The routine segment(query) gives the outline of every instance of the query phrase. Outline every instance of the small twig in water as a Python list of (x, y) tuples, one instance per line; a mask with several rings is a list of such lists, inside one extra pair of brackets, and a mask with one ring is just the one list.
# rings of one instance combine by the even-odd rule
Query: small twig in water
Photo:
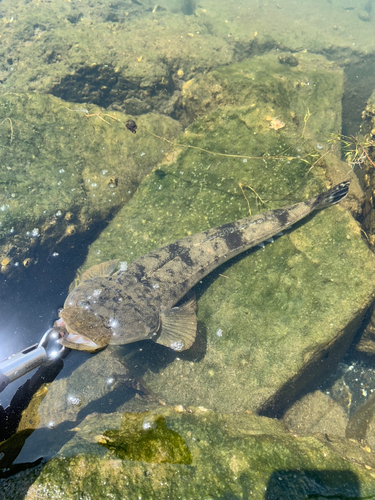
[(352, 135), (351, 137), (357, 142), (363, 151), (369, 161), (374, 168), (375, 168), (375, 164), (373, 162), (370, 158), (366, 150), (362, 145), (358, 139)]
[[(236, 158), (240, 158), (258, 160), (280, 159), (295, 160), (300, 160), (304, 161), (303, 158), (290, 156), (266, 156), (268, 155), (260, 156), (253, 156), (241, 155), (222, 153), (212, 151), (202, 148), (195, 146), (184, 144), (176, 143), (165, 138), (161, 136), (155, 134), (147, 130), (147, 132), (151, 135), (172, 145), (176, 147), (181, 147), (193, 149), (201, 151), (215, 156), (219, 156)], [(289, 150), (291, 148), (287, 148), (285, 152)]]
[(369, 244), (371, 244), (370, 241), (370, 240), (366, 232), (361, 228), (360, 227), (360, 231), (363, 233)]
[(103, 121), (109, 125), (111, 125), (110, 123), (100, 116), (100, 115), (105, 116), (107, 116), (118, 122), (120, 122), (119, 120), (111, 115), (99, 112), (97, 113), (90, 114), (86, 114), (84, 115), (88, 118), (94, 116), (96, 116)]
[(331, 148), (328, 150), (315, 161), (309, 169), (305, 175), (307, 176), (310, 172), (320, 161), (321, 160), (330, 152), (331, 152)]
[(100, 116), (100, 115), (105, 116), (107, 116), (118, 122), (121, 122), (117, 118), (111, 115), (104, 113), (99, 112), (91, 114), (89, 114), (87, 109), (83, 108), (73, 109), (71, 109), (65, 106), (63, 107), (69, 111), (78, 112), (84, 113), (84, 117), (85, 116), (88, 118), (94, 116), (96, 116), (103, 121), (109, 125), (111, 125), (110, 123)]
[(310, 110), (309, 112), (309, 108), (307, 108), (307, 111), (304, 117), (304, 125), (301, 137), (303, 138), (304, 136), (305, 131), (307, 123), (307, 122), (309, 119), (311, 115)]
[(248, 206), (249, 214), (251, 217), (251, 211), (250, 204), (247, 197), (246, 196), (243, 187), (246, 187), (251, 190), (260, 201), (262, 204), (266, 204), (265, 203), (253, 188), (247, 184), (245, 184), (239, 183), (239, 186), (244, 197), (246, 201)]

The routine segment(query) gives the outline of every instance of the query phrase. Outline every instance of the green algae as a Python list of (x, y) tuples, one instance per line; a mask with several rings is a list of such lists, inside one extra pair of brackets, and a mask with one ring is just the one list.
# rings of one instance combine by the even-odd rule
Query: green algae
[(101, 444), (113, 452), (115, 456), (123, 460), (132, 460), (150, 463), (192, 464), (192, 456), (183, 438), (176, 432), (167, 428), (165, 417), (161, 415), (153, 415), (149, 412), (144, 413), (134, 414), (127, 413), (123, 415), (121, 422), (121, 426), (119, 430), (108, 430), (103, 433), (105, 438)]

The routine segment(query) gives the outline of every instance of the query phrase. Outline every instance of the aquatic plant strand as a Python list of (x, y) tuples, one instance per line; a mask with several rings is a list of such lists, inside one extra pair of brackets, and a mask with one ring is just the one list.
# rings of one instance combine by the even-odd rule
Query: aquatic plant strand
[[(223, 153), (216, 152), (208, 150), (195, 146), (184, 144), (176, 143), (165, 138), (157, 135), (153, 133), (148, 130), (146, 130), (149, 134), (172, 145), (176, 147), (182, 147), (194, 149), (216, 156), (231, 157), (236, 158), (253, 159), (257, 160), (274, 159), (278, 159), (299, 160), (308, 163), (303, 157), (283, 156), (283, 154), (291, 148), (286, 149), (280, 156), (254, 156), (242, 155)], [(312, 156), (310, 153), (305, 156)]]
[(247, 184), (245, 184), (239, 183), (239, 186), (244, 197), (247, 203), (250, 217), (252, 215), (251, 212), (250, 204), (246, 195), (244, 191), (243, 187), (246, 187), (251, 190), (260, 201), (261, 203), (265, 205), (265, 203), (258, 194), (252, 187)]

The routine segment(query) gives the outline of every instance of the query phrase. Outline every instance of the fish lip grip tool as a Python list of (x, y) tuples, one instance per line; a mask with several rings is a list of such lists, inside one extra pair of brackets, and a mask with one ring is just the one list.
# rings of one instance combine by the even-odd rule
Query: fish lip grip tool
[(63, 333), (61, 329), (53, 327), (45, 332), (39, 343), (34, 344), (12, 355), (0, 362), (0, 393), (13, 381), (40, 366), (49, 366), (62, 356), (66, 348), (57, 342)]

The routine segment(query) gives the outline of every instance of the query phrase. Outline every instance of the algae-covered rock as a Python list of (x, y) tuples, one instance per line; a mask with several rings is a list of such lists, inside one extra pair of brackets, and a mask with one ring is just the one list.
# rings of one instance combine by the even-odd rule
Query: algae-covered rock
[(233, 49), (222, 36), (212, 33), (206, 19), (183, 15), (180, 5), (177, 16), (150, 1), (140, 2), (121, 0), (112, 3), (94, 4), (88, 0), (75, 3), (58, 0), (49, 6), (36, 2), (16, 5), (10, 2), (2, 6), (3, 32), (2, 44), (6, 57), (0, 68), (1, 91), (34, 91), (53, 94), (67, 101), (91, 103), (106, 107), (111, 105), (127, 113), (134, 114), (156, 111), (169, 114), (173, 113), (182, 82), (197, 73), (232, 61)]
[(172, 139), (180, 130), (178, 123), (169, 118), (153, 114), (138, 117), (138, 132), (134, 135), (124, 126), (128, 117), (118, 112), (106, 113), (96, 107), (85, 108), (79, 105), (68, 103), (54, 97), (35, 94), (8, 94), (0, 97), (0, 156), (1, 160), (0, 181), (3, 187), (0, 196), (0, 272), (8, 278), (23, 268), (29, 267), (37, 261), (39, 252), (46, 255), (55, 251), (60, 243), (93, 228), (124, 205), (131, 197), (142, 179), (163, 157), (168, 148), (146, 131), (152, 129)]
[[(179, 109), (175, 104), (182, 83), (198, 73), (278, 47), (284, 53), (293, 52), (298, 61), (304, 49), (314, 53), (324, 53), (348, 66), (349, 57), (361, 62), (365, 74), (368, 74), (368, 60), (374, 50), (372, 23), (364, 23), (357, 16), (356, 11), (349, 12), (337, 1), (334, 6), (326, 2), (297, 3), (287, 0), (280, 4), (255, 0), (244, 3), (221, 1), (198, 4), (194, 1), (162, 0), (158, 5), (148, 0), (140, 2), (128, 0), (94, 3), (89, 0), (73, 1), (56, 0), (50, 3), (37, 1), (23, 2), (2, 0), (2, 58), (0, 64), (0, 91), (26, 91), (50, 92), (69, 101), (90, 102), (104, 106), (115, 105), (132, 114), (139, 108), (147, 111), (151, 109), (170, 114)], [(350, 77), (350, 87), (358, 88), (358, 71), (356, 67)]]
[(328, 395), (318, 390), (308, 394), (294, 404), (286, 413), (283, 420), (291, 432), (304, 435), (317, 433), (329, 436), (345, 437), (345, 430), (348, 422), (348, 418), (342, 406)]
[[(70, 442), (44, 467), (23, 498), (27, 500), (72, 499), (82, 493), (91, 498), (126, 498), (130, 500), (142, 498), (164, 499), (169, 498), (219, 499), (232, 498), (281, 499), (297, 500), (316, 494), (334, 498), (361, 498), (375, 493), (375, 454), (354, 443), (315, 437), (299, 437), (288, 433), (280, 422), (244, 413), (236, 415), (216, 414), (204, 409), (159, 407), (150, 412), (136, 415), (125, 413), (119, 428), (120, 414), (87, 417), (76, 430)], [(142, 453), (149, 453), (148, 459), (140, 461), (137, 457), (119, 457), (119, 448), (129, 449), (142, 436)], [(19, 500), (13, 486), (16, 481), (22, 492), (24, 479), (16, 476), (8, 480), (3, 489), (3, 500)], [(181, 449), (189, 460), (176, 463), (168, 452), (163, 454), (165, 460), (160, 460), (160, 450), (165, 450), (168, 444), (169, 449)], [(163, 421), (164, 435), (158, 442), (149, 427)], [(113, 438), (113, 445), (108, 452), (102, 443), (108, 443), (108, 434)], [(159, 453), (154, 453), (156, 443), (159, 443)]]
[(299, 54), (299, 66), (280, 64), (276, 50), (267, 54), (251, 58), (240, 63), (218, 68), (205, 75), (201, 75), (185, 83), (182, 88), (182, 102), (187, 116), (191, 120), (220, 106), (227, 105), (238, 107), (245, 106), (254, 108), (251, 116), (243, 116), (243, 120), (250, 119), (249, 125), (256, 132), (273, 125), (272, 118), (276, 118), (283, 122), (290, 138), (294, 137), (296, 147), (300, 137), (323, 142), (319, 146), (322, 150), (332, 145), (330, 141), (341, 130), (341, 98), (343, 90), (343, 73), (341, 68), (327, 61), (324, 57), (309, 53)]
[[(182, 88), (182, 103), (184, 111), (184, 119), (189, 123), (198, 117), (222, 106), (238, 107), (242, 105), (254, 108), (252, 115), (239, 114), (239, 120), (249, 120), (249, 126), (254, 129), (254, 133), (263, 133), (270, 128), (284, 127), (290, 141), (300, 150), (302, 143), (301, 139), (310, 141), (310, 156), (306, 158), (312, 165), (320, 163), (319, 156), (324, 155), (324, 168), (326, 177), (336, 185), (348, 171), (348, 167), (341, 162), (341, 139), (342, 110), (341, 104), (343, 89), (343, 70), (317, 54), (300, 53), (298, 66), (279, 64), (278, 51), (272, 51), (267, 54), (236, 64), (217, 68), (207, 74), (198, 76), (185, 82)], [(351, 191), (352, 199), (345, 201), (355, 216), (362, 214), (363, 193), (355, 176), (352, 180)], [(267, 141), (263, 146), (265, 153), (269, 145), (269, 136), (265, 135)]]
[[(221, 411), (255, 409), (276, 413), (310, 381), (330, 370), (346, 350), (374, 292), (374, 258), (361, 239), (359, 226), (343, 207), (333, 207), (316, 215), (263, 250), (254, 251), (227, 264), (213, 273), (198, 288), (198, 339), (191, 351), (178, 356), (150, 343), (140, 351), (131, 346), (123, 348), (123, 353), (135, 349), (130, 365), (155, 393), (169, 403), (201, 405)], [(268, 102), (244, 102), (220, 107), (195, 122), (178, 140), (181, 147), (171, 161), (162, 165), (143, 182), (133, 198), (91, 247), (85, 267), (115, 258), (130, 261), (151, 250), (181, 237), (243, 217), (270, 208), (276, 208), (304, 200), (325, 189), (324, 159), (310, 171), (308, 146), (297, 133), (298, 125), (289, 124), (275, 131), (264, 118), (271, 103), (270, 96)], [(230, 85), (234, 89), (238, 74), (239, 87), (243, 87), (243, 74), (249, 73), (249, 63), (228, 72), (234, 80)], [(273, 107), (282, 106), (282, 91), (272, 97)], [(315, 98), (320, 98), (318, 83), (311, 97), (311, 110)]]
[(117, 458), (141, 462), (155, 463), (192, 464), (192, 456), (183, 438), (176, 432), (167, 428), (165, 417), (161, 415), (153, 415), (149, 412), (144, 413), (125, 413), (122, 418), (121, 422), (121, 426), (119, 430), (108, 430), (104, 431), (103, 436), (98, 438), (98, 443), (109, 449)]

